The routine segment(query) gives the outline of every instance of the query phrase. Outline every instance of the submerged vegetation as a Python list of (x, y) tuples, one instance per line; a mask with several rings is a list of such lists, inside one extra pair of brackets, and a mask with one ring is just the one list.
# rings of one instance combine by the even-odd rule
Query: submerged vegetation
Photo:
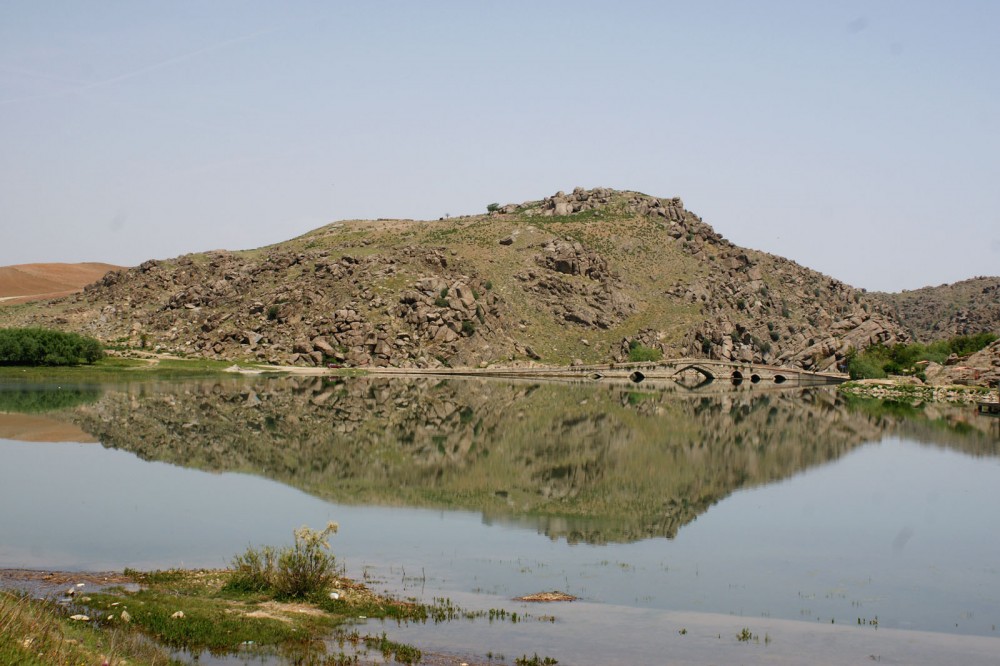
[(49, 366), (71, 366), (83, 364), (91, 364), (104, 357), (103, 347), (99, 341), (90, 337), (43, 328), (1, 328), (0, 333), (0, 365)]
[(862, 352), (852, 351), (847, 355), (848, 369), (851, 379), (873, 379), (884, 378), (890, 375), (911, 375), (920, 376), (919, 364), (924, 361), (942, 364), (953, 354), (959, 357), (967, 356), (981, 350), (996, 340), (998, 336), (992, 333), (985, 332), (969, 336), (959, 336), (925, 345), (921, 343), (899, 344), (888, 346), (881, 344), (870, 346)]

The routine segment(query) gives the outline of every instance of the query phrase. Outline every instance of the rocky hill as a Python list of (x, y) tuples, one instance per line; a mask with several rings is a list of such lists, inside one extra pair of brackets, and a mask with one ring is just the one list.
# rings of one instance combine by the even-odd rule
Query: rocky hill
[(987, 331), (1000, 333), (1000, 277), (978, 277), (964, 281), (896, 293), (878, 293), (873, 295), (893, 310), (899, 320), (915, 338), (923, 342), (930, 342), (959, 335), (969, 335)]
[(0, 308), (0, 325), (41, 324), (82, 331), (115, 345), (216, 358), (310, 365), (332, 362), (354, 365), (413, 367), (533, 363), (559, 364), (624, 360), (636, 344), (661, 350), (667, 356), (687, 355), (788, 365), (815, 370), (835, 369), (849, 349), (910, 339), (883, 300), (780, 257), (732, 245), (675, 198), (658, 198), (634, 192), (577, 189), (540, 200), (503, 206), (491, 213), (431, 221), (389, 220), (337, 222), (278, 245), (247, 251), (192, 254), (110, 273), (78, 295), (41, 305)]

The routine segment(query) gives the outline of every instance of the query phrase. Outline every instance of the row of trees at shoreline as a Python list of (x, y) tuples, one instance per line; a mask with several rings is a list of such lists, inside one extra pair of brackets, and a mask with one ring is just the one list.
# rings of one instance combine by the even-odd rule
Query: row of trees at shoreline
[(0, 365), (57, 366), (88, 364), (94, 363), (104, 357), (104, 346), (94, 338), (73, 333), (41, 328), (0, 328)]

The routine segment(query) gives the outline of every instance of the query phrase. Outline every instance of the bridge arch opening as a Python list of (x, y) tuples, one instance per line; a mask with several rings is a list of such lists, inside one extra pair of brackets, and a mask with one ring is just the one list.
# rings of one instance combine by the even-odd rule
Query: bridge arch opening
[(636, 383), (640, 383), (646, 378), (644, 374), (638, 370), (634, 370), (629, 376), (630, 380)]
[(734, 385), (739, 385), (744, 380), (742, 373), (738, 370), (734, 370), (731, 376), (731, 380)]
[(774, 376), (774, 382), (777, 384), (781, 384), (785, 382), (787, 378), (783, 375), (779, 374)]
[(751, 375), (750, 379), (751, 383), (756, 384), (760, 382), (761, 381), (761, 377), (757, 374), (756, 373)]

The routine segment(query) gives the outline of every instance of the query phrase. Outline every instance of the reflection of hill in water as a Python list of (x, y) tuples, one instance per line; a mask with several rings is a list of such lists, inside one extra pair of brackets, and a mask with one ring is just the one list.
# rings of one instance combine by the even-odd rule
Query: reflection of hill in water
[[(660, 392), (636, 392), (624, 387), (584, 386), (461, 380), (356, 378), (339, 380), (280, 378), (251, 383), (228, 381), (108, 391), (98, 403), (78, 408), (72, 418), (107, 446), (132, 451), (144, 458), (211, 470), (248, 472), (263, 475), (341, 503), (366, 503), (480, 510), (488, 520), (527, 522), (552, 537), (591, 542), (622, 541), (676, 534), (676, 530), (737, 489), (786, 478), (801, 470), (827, 462), (913, 419), (847, 407), (829, 390), (801, 390), (769, 393), (744, 390), (720, 395), (680, 398)], [(996, 441), (980, 432), (958, 434), (947, 428), (940, 430), (971, 452), (996, 453)]]

